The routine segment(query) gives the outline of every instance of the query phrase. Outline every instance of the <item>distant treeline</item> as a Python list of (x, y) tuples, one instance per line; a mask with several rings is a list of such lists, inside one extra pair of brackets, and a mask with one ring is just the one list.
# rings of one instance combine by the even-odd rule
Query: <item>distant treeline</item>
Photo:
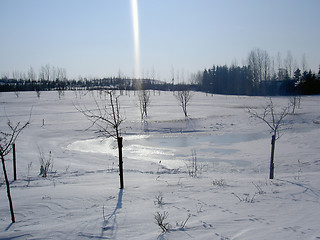
[(301, 69), (297, 67), (290, 52), (283, 61), (278, 53), (276, 64), (273, 57), (272, 59), (267, 52), (260, 49), (254, 49), (248, 54), (247, 64), (241, 67), (236, 65), (228, 66), (214, 66), (210, 68), (193, 75), (192, 84), (174, 84), (175, 80), (173, 76), (171, 83), (161, 81), (153, 79), (132, 79), (125, 77), (113, 77), (98, 79), (92, 79), (80, 78), (77, 80), (71, 80), (67, 79), (65, 69), (48, 65), (42, 66), (37, 75), (32, 67), (28, 70), (27, 74), (15, 71), (12, 73), (12, 77), (2, 75), (0, 82), (0, 91), (4, 92), (11, 91), (42, 91), (59, 90), (57, 91), (85, 89), (86, 90), (106, 89), (127, 90), (140, 90), (142, 89), (167, 91), (186, 90), (202, 91), (208, 93), (238, 95), (261, 95), (265, 96), (278, 95), (301, 95), (320, 94), (320, 69), (317, 74), (311, 71), (306, 71), (306, 60), (303, 58)]
[(270, 56), (267, 51), (258, 48), (253, 50), (248, 54), (247, 63), (248, 64), (241, 67), (234, 65), (230, 67), (226, 66), (213, 66), (212, 68), (204, 70), (204, 71), (201, 77), (201, 91), (212, 93), (225, 94), (248, 95), (283, 95), (306, 94), (320, 94), (320, 70), (318, 74), (313, 73), (311, 70), (307, 71), (305, 55), (303, 55), (301, 63), (301, 70), (297, 65), (297, 61), (293, 59), (290, 51), (288, 51), (287, 55), (283, 60), (279, 52), (276, 58)]
[(184, 84), (172, 85), (174, 84), (151, 79), (143, 79), (109, 78), (86, 80), (69, 80), (65, 79), (61, 80), (31, 80), (0, 78), (0, 92), (23, 91), (40, 91), (63, 90), (75, 90), (80, 89), (89, 90), (106, 89), (129, 90), (136, 90), (143, 89), (169, 91), (174, 91), (184, 89), (207, 92), (206, 93), (237, 95), (259, 95), (263, 96), (280, 95), (301, 95), (320, 94), (320, 75), (310, 71), (301, 73), (299, 69), (296, 70), (294, 76), (290, 78), (285, 71), (282, 78), (277, 77), (266, 80), (255, 81), (253, 77), (249, 66), (245, 66), (241, 67), (237, 66), (213, 66), (213, 68), (204, 71), (198, 78), (196, 83), (190, 84)]
[(119, 78), (114, 77), (110, 78), (96, 79), (86, 80), (88, 79), (80, 80), (71, 80), (65, 79), (61, 80), (57, 79), (53, 81), (54, 80), (30, 80), (16, 79), (0, 78), (0, 92), (27, 91), (42, 91), (65, 90), (81, 90), (79, 89), (88, 90), (110, 89), (119, 90), (138, 90), (142, 89), (155, 90), (170, 91), (174, 89), (173, 85), (161, 81), (150, 79), (138, 79)]
[(255, 74), (251, 66), (245, 66), (241, 67), (237, 66), (233, 66), (229, 67), (225, 66), (213, 66), (213, 68), (204, 71), (202, 76), (201, 91), (209, 93), (239, 95), (259, 95), (263, 96), (282, 95), (303, 95), (320, 94), (320, 73), (316, 74), (311, 71), (301, 73), (301, 69), (296, 69), (292, 78), (288, 73), (285, 69), (280, 69), (278, 74), (266, 79), (262, 79), (254, 75)]

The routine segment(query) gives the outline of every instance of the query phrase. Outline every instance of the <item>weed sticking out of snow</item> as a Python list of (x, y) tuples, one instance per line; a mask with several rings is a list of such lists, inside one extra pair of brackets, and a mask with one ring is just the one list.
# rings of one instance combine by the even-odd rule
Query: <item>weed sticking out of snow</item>
[(250, 194), (246, 193), (242, 195), (244, 196), (241, 196), (241, 197), (234, 193), (231, 194), (233, 195), (241, 202), (250, 203), (254, 203), (254, 199), (256, 195), (257, 194), (254, 194), (250, 196)]
[(155, 196), (156, 201), (155, 199), (154, 204), (159, 207), (162, 207), (164, 205), (163, 198), (163, 194), (164, 193), (160, 192)]
[(169, 216), (168, 212), (164, 211), (163, 213), (158, 212), (154, 215), (155, 221), (156, 219), (156, 224), (160, 227), (163, 232), (167, 232), (170, 231), (171, 227), (171, 225), (167, 222), (168, 214)]
[(43, 151), (39, 148), (39, 152), (40, 170), (40, 175), (45, 178), (47, 177), (50, 172), (52, 172), (53, 166), (53, 160), (52, 153), (53, 152), (49, 151), (49, 154), (46, 156)]
[(261, 186), (260, 186), (257, 184), (253, 182), (252, 183), (255, 187), (257, 190), (256, 194), (266, 194), (266, 192), (262, 190)]
[(227, 185), (225, 180), (223, 179), (216, 179), (212, 181), (212, 184), (215, 186), (221, 187), (225, 187)]

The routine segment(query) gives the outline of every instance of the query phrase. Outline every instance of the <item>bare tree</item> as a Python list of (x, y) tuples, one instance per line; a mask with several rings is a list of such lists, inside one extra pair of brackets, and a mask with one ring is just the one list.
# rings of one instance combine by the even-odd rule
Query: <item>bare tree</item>
[(42, 65), (39, 71), (38, 78), (39, 81), (44, 81), (45, 79), (45, 69)]
[(120, 126), (124, 119), (120, 113), (120, 104), (118, 100), (119, 96), (115, 97), (113, 91), (107, 91), (108, 98), (101, 104), (94, 98), (95, 103), (96, 105), (96, 109), (91, 109), (76, 107), (78, 111), (79, 111), (91, 121), (91, 125), (88, 129), (92, 127), (96, 127), (100, 135), (108, 138), (112, 137), (117, 140), (118, 145), (119, 159), (120, 186), (120, 190), (124, 188), (123, 173), (122, 148), (122, 142), (123, 138), (121, 137)]
[(28, 78), (31, 82), (32, 81), (36, 80), (36, 74), (32, 66), (31, 65), (28, 71)]
[(58, 86), (57, 89), (59, 98), (60, 100), (63, 95), (64, 97), (66, 85), (65, 79), (66, 81), (66, 69), (57, 67), (53, 67), (52, 70), (52, 75), (54, 80), (58, 82)]
[(6, 183), (7, 195), (9, 203), (12, 224), (13, 222), (14, 224), (15, 220), (13, 205), (10, 189), (10, 186), (5, 163), (5, 158), (9, 153), (11, 151), (12, 147), (15, 142), (17, 138), (24, 128), (28, 125), (30, 120), (25, 123), (26, 124), (22, 124), (19, 122), (15, 124), (13, 124), (8, 118), (7, 122), (7, 126), (4, 130), (0, 130), (0, 154), (2, 165), (5, 181)]
[(283, 64), (282, 61), (281, 53), (279, 51), (277, 54), (277, 71), (278, 73), (279, 69), (281, 69)]
[(305, 52), (302, 56), (301, 60), (302, 72), (305, 73), (303, 72), (307, 71), (307, 66), (306, 55)]
[(186, 118), (187, 117), (188, 117), (187, 111), (187, 107), (189, 104), (191, 100), (193, 95), (190, 90), (179, 90), (176, 94), (175, 96), (179, 103), (182, 108), (183, 112)]
[(301, 100), (301, 96), (297, 95), (295, 95), (289, 99), (290, 103), (292, 107), (292, 114), (295, 114), (295, 110), (296, 108), (300, 108)]
[(269, 54), (268, 55), (267, 51), (264, 51), (263, 54), (263, 80), (265, 81), (270, 80), (271, 70), (271, 62)]
[(139, 106), (141, 116), (141, 120), (145, 119), (143, 118), (148, 116), (147, 115), (148, 108), (150, 104), (150, 91), (146, 90), (139, 90), (138, 96)]
[(198, 72), (191, 74), (191, 84), (198, 84), (198, 85), (202, 84), (203, 76), (203, 75), (202, 71), (198, 71)]
[(42, 66), (43, 73), (44, 71), (44, 79), (48, 81), (52, 80), (52, 73), (51, 68), (49, 64), (46, 64), (43, 68)]
[(12, 78), (18, 80), (20, 79), (21, 73), (19, 71), (15, 70), (13, 71), (12, 72)]
[(287, 55), (287, 56), (285, 60), (285, 67), (288, 73), (288, 75), (291, 79), (292, 78), (293, 66), (293, 57), (290, 50), (289, 52), (288, 50)]
[(270, 173), (269, 178), (272, 179), (274, 178), (274, 155), (276, 139), (277, 141), (281, 136), (280, 132), (281, 132), (283, 126), (285, 125), (284, 118), (289, 114), (293, 104), (289, 103), (279, 111), (276, 111), (275, 107), (273, 103), (272, 98), (270, 98), (268, 104), (264, 107), (263, 108), (263, 112), (259, 113), (251, 109), (248, 110), (249, 114), (253, 117), (261, 120), (266, 123), (271, 130), (272, 135), (271, 144), (271, 152), (270, 169)]
[(57, 71), (57, 79), (61, 81), (65, 81), (67, 78), (67, 72), (65, 68), (59, 68), (58, 66)]
[(265, 81), (270, 79), (270, 75), (271, 63), (269, 55), (266, 50), (262, 50), (258, 48), (259, 49), (254, 49), (249, 53), (248, 60), (247, 60), (250, 67), (251, 76), (253, 81), (253, 84), (256, 85), (260, 83), (261, 81)]
[[(21, 72), (15, 70), (13, 71), (12, 72), (12, 78), (18, 81), (19, 79), (20, 81)], [(17, 98), (19, 98), (20, 94), (20, 90), (18, 84), (15, 84), (14, 88), (14, 92)]]

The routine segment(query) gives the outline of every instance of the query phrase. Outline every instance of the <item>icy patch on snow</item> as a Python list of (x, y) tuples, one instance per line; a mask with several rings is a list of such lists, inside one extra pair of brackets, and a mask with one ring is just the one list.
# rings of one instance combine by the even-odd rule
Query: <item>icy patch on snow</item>
[[(98, 153), (109, 154), (113, 156), (117, 156), (117, 144), (115, 139), (111, 137), (109, 138), (99, 138), (83, 140), (76, 141), (72, 143), (67, 146), (67, 149), (73, 151), (77, 151), (89, 153)], [(139, 139), (145, 138), (148, 136), (140, 135), (130, 135), (132, 136), (128, 136), (123, 140), (128, 141), (133, 141)]]
[(115, 155), (115, 157), (117, 152), (116, 150), (112, 145), (112, 141), (113, 143), (114, 139), (103, 139), (100, 138), (96, 139), (92, 139), (76, 141), (68, 145), (67, 148), (68, 150), (84, 152), (88, 153), (101, 153)]
[(127, 153), (129, 158), (137, 160), (140, 160), (152, 162), (163, 165), (164, 166), (168, 168), (173, 169), (179, 168), (185, 165), (184, 161), (182, 160), (177, 160), (173, 149), (165, 148), (152, 147), (148, 146), (134, 144), (124, 148)]
[[(179, 160), (175, 160), (175, 155), (173, 149), (157, 147), (153, 146), (148, 146), (145, 144), (149, 141), (149, 137), (146, 135), (129, 135), (124, 137), (124, 146), (123, 150), (126, 158), (157, 163), (169, 168), (178, 168), (184, 166), (184, 162)], [(118, 152), (116, 140), (112, 138), (98, 138), (96, 139), (80, 140), (72, 143), (67, 146), (67, 150), (76, 151), (90, 153), (96, 153), (107, 154), (116, 157), (118, 156)]]
[[(253, 133), (248, 133), (246, 134), (205, 135), (176, 135), (168, 137), (167, 135), (163, 136), (133, 135), (124, 136), (124, 147), (123, 149), (125, 158), (134, 159), (140, 161), (147, 161), (162, 165), (168, 168), (181, 168), (192, 158), (192, 151), (197, 151), (197, 160), (201, 162), (216, 163), (223, 163), (240, 166), (245, 166), (249, 164), (247, 161), (234, 159), (234, 155), (240, 150), (234, 147), (236, 143), (255, 141), (265, 137), (263, 134)], [(97, 139), (92, 139), (76, 141), (67, 146), (68, 150), (90, 153), (94, 153), (107, 154), (117, 158), (118, 154), (116, 139), (110, 138), (99, 138)]]

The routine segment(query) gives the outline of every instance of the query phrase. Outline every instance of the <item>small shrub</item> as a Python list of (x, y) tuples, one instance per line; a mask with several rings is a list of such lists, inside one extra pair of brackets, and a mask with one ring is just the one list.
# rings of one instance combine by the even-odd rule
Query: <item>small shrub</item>
[(226, 185), (226, 181), (223, 179), (217, 180), (219, 179), (214, 179), (216, 180), (213, 180), (212, 184), (215, 186), (221, 187), (225, 187)]
[(155, 221), (156, 219), (156, 224), (160, 227), (163, 232), (167, 232), (170, 231), (171, 226), (170, 225), (168, 222), (166, 222), (168, 216), (168, 212), (164, 211), (163, 213), (158, 212), (154, 215)]
[(50, 156), (46, 157), (42, 150), (39, 149), (40, 171), (40, 175), (43, 177), (47, 177), (48, 173), (52, 171), (53, 165), (53, 160), (51, 151), (50, 150), (49, 155)]
[(164, 204), (163, 200), (163, 196), (162, 192), (159, 192), (158, 195), (155, 196), (156, 201), (155, 199), (154, 204), (160, 206), (158, 207), (162, 207)]

